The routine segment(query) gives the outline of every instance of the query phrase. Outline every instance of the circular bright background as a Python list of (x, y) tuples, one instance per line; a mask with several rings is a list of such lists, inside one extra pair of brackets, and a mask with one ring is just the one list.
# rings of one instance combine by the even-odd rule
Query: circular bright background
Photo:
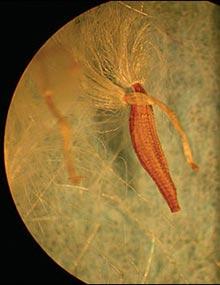
[[(85, 282), (92, 283), (215, 283), (220, 281), (217, 274), (220, 262), (217, 250), (218, 212), (217, 196), (219, 187), (219, 125), (217, 121), (219, 114), (219, 78), (217, 74), (217, 62), (219, 55), (218, 7), (208, 2), (161, 2), (117, 1), (103, 4), (84, 13), (67, 24), (48, 40), (29, 63), (18, 84), (9, 110), (5, 133), (5, 164), (11, 192), (17, 208), (26, 226), (36, 241), (53, 260), (70, 273)], [(155, 108), (157, 127), (161, 142), (168, 161), (171, 173), (176, 185), (182, 210), (176, 214), (171, 214), (153, 181), (140, 165), (132, 146), (128, 128), (129, 108), (122, 99), (124, 95), (134, 81), (140, 81), (148, 92), (168, 105), (178, 116), (189, 138), (195, 158), (201, 168), (198, 174), (193, 173), (185, 161), (180, 139), (165, 115)]]

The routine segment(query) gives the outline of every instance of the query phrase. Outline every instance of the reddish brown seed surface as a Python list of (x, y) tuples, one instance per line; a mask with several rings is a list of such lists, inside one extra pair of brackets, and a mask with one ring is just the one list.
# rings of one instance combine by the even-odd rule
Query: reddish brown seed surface
[[(129, 122), (130, 132), (132, 142), (134, 149), (141, 164), (144, 168), (149, 174), (155, 182), (166, 201), (172, 213), (180, 210), (180, 207), (178, 203), (175, 185), (174, 184), (170, 175), (165, 155), (164, 154), (157, 133), (153, 109), (152, 106), (146, 105), (135, 105), (131, 105)], [(146, 93), (143, 87), (138, 83), (132, 85), (134, 92)]]

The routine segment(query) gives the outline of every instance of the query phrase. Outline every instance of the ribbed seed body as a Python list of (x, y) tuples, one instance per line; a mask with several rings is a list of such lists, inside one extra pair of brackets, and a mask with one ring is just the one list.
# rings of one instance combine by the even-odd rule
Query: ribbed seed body
[[(130, 132), (132, 143), (138, 158), (141, 164), (144, 168), (150, 175), (157, 185), (161, 193), (165, 199), (172, 212), (180, 211), (180, 207), (177, 200), (176, 188), (169, 173), (168, 165), (160, 143), (156, 128), (155, 120), (152, 106), (146, 105), (131, 105), (130, 115), (129, 122)], [(135, 92), (145, 93), (145, 91), (140, 84), (137, 83), (131, 86)]]

